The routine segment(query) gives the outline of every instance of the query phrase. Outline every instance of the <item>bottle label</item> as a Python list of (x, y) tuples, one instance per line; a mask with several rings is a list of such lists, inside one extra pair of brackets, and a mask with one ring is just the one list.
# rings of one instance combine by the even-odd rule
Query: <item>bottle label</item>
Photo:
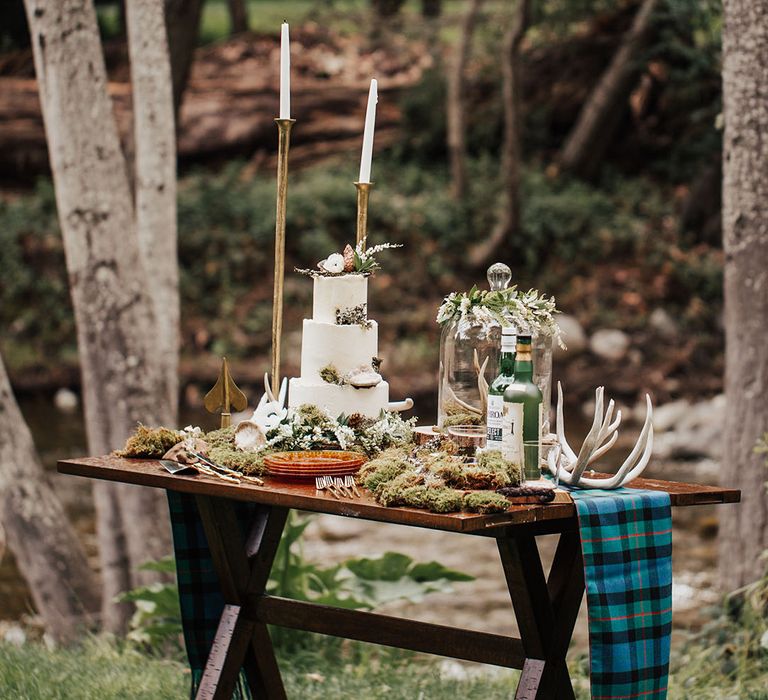
[(518, 465), (522, 464), (523, 456), (523, 404), (510, 402), (505, 402), (504, 407), (502, 425), (502, 455), (506, 460)]
[(491, 450), (502, 450), (502, 430), (504, 406), (503, 396), (488, 394), (487, 419), (487, 434), (486, 449)]

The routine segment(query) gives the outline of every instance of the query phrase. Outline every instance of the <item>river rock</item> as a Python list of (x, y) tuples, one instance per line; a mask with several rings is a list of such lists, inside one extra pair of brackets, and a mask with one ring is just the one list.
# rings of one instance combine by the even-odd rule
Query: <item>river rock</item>
[(588, 342), (587, 336), (580, 322), (574, 316), (566, 314), (561, 314), (557, 316), (557, 324), (561, 331), (562, 337), (568, 350), (564, 350), (556, 343), (553, 344), (554, 357), (559, 358), (567, 354), (571, 356), (582, 352), (587, 348)]
[(629, 348), (630, 342), (629, 336), (621, 330), (615, 329), (600, 329), (591, 336), (589, 343), (590, 349), (592, 353), (605, 360), (616, 361), (622, 360), (626, 355)]
[(678, 325), (672, 317), (662, 308), (656, 308), (650, 315), (648, 321), (650, 326), (660, 334), (663, 338), (668, 339), (675, 338), (678, 334)]
[(720, 460), (722, 453), (723, 426), (726, 408), (725, 396), (721, 394), (711, 399), (691, 404), (686, 402), (678, 401), (660, 407), (654, 411), (654, 453), (657, 457), (679, 459), (693, 459), (708, 458), (714, 460)]
[(72, 412), (78, 407), (79, 401), (77, 394), (67, 388), (64, 387), (57, 390), (53, 399), (55, 407), (62, 412)]

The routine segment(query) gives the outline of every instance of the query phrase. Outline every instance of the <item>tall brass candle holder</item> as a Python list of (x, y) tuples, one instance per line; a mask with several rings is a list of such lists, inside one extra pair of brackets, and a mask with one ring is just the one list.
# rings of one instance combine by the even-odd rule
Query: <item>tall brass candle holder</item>
[(290, 143), (290, 133), (296, 120), (276, 118), (279, 138), (278, 147), (275, 246), (275, 256), (273, 302), (272, 337), (272, 363), (271, 367), (272, 389), (275, 396), (279, 394), (280, 380), (281, 339), (282, 332), (285, 255), (286, 212), (288, 180), (288, 155)]
[(357, 215), (356, 244), (359, 245), (367, 236), (368, 205), (370, 193), (373, 183), (369, 182), (355, 182), (354, 184), (357, 190)]

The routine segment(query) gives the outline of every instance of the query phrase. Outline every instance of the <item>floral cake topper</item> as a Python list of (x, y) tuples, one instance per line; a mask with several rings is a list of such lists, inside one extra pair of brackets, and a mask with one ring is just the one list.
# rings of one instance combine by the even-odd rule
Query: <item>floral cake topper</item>
[(304, 269), (296, 268), (296, 272), (313, 277), (326, 277), (352, 274), (371, 275), (381, 267), (375, 257), (376, 254), (388, 249), (401, 248), (401, 244), (384, 243), (367, 248), (365, 238), (354, 248), (347, 243), (342, 253), (333, 253), (318, 263), (317, 269)]

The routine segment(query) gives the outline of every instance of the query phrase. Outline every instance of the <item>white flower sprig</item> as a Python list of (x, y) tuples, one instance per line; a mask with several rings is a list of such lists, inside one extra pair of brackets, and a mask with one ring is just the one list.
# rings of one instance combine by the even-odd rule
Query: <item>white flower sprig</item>
[(522, 292), (513, 287), (504, 290), (486, 291), (473, 286), (468, 292), (457, 293), (453, 292), (446, 296), (438, 311), (436, 321), (441, 325), (457, 317), (460, 322), (468, 319), (470, 314), (483, 323), (494, 321), (501, 325), (505, 325), (511, 322), (520, 332), (536, 335), (542, 332), (552, 335), (561, 347), (565, 348), (555, 317), (557, 311), (555, 298), (546, 296), (534, 289)]

